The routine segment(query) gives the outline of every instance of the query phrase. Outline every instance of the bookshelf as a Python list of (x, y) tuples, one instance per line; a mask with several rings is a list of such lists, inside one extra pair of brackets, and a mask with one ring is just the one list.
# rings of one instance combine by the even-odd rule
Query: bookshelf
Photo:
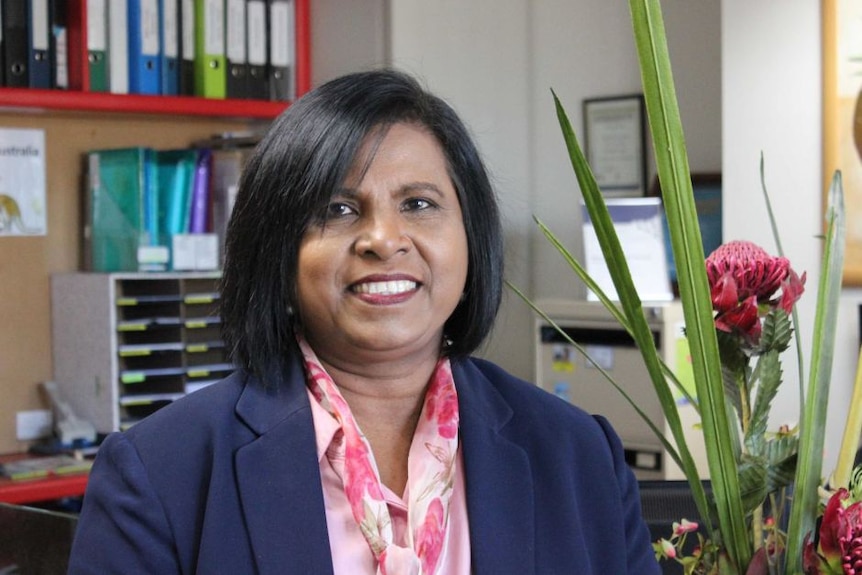
[[(0, 87), (0, 127), (44, 129), (46, 145), (46, 179), (47, 235), (31, 237), (0, 237), (0, 398), (0, 453), (24, 451), (30, 444), (16, 439), (16, 412), (45, 408), (47, 404), (38, 392), (38, 382), (53, 379), (51, 299), (50, 278), (56, 274), (73, 273), (80, 269), (81, 189), (84, 176), (83, 155), (93, 149), (145, 145), (160, 149), (179, 148), (224, 132), (237, 132), (263, 128), (289, 104), (259, 100), (221, 100), (201, 98), (105, 94), (84, 91), (38, 90)], [(296, 0), (296, 91), (303, 94), (310, 86), (310, 0)]]

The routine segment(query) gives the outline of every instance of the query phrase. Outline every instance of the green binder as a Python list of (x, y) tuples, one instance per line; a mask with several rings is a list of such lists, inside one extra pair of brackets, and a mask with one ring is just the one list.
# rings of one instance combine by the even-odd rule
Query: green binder
[(225, 44), (225, 6), (223, 0), (195, 0), (195, 54), (194, 58), (195, 74), (195, 95), (208, 98), (221, 99), (226, 98), (226, 89), (227, 81), (226, 70), (227, 66)]
[(109, 88), (109, 77), (108, 73), (109, 65), (108, 59), (109, 55), (107, 38), (106, 5), (106, 0), (87, 0), (87, 51), (90, 92), (107, 92)]

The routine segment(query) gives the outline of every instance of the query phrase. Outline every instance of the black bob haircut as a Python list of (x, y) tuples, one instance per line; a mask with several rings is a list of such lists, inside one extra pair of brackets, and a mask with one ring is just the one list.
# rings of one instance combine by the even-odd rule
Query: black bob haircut
[(276, 119), (246, 164), (226, 234), (225, 261), (221, 285), (222, 333), (234, 364), (260, 376), (283, 367), (295, 344), (298, 252), (304, 233), (342, 185), (366, 137), (382, 133), (395, 123), (414, 123), (426, 129), (440, 142), (460, 204), (468, 243), (469, 259), (465, 295), (445, 324), (444, 331), (451, 343), (443, 351), (453, 358), (473, 353), (491, 330), (501, 301), (503, 269), (503, 240), (497, 200), (485, 168), (465, 125), (447, 103), (422, 88), (414, 78), (394, 70), (378, 70), (351, 74), (331, 80), (301, 97)]

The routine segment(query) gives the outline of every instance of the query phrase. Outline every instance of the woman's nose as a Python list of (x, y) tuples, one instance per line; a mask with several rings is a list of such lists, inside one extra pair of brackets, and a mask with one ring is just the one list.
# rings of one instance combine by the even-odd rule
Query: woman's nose
[(403, 220), (398, 213), (391, 213), (387, 211), (383, 213), (368, 214), (366, 223), (361, 229), (360, 234), (355, 243), (355, 248), (358, 254), (364, 256), (373, 256), (383, 260), (387, 259), (399, 253), (409, 251), (411, 243), (405, 228)]

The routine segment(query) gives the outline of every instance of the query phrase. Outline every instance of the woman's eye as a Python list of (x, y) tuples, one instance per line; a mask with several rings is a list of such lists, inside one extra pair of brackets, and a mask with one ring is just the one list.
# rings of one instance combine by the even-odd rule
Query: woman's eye
[(405, 211), (419, 211), (427, 209), (433, 207), (435, 204), (428, 200), (423, 198), (412, 198), (405, 201), (404, 206)]
[(326, 209), (326, 220), (336, 219), (354, 214), (357, 212), (348, 204), (339, 202), (331, 202)]

